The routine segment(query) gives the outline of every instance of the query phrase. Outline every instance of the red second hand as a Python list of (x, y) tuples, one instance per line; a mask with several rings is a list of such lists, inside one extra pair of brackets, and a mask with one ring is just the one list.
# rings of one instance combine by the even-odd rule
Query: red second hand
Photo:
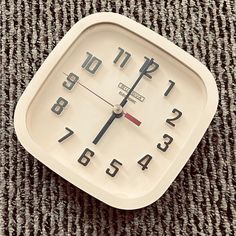
[(142, 125), (141, 124), (141, 122), (134, 117), (128, 113), (124, 113), (124, 117), (126, 118), (138, 126)]

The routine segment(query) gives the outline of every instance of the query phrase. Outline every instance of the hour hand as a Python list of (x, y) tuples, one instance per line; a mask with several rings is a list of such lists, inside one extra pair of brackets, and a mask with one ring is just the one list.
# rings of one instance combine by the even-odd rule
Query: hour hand
[(112, 117), (110, 117), (103, 127), (97, 135), (93, 141), (94, 144), (97, 144), (101, 138), (107, 130), (113, 121), (116, 117), (116, 116), (113, 112), (111, 116)]
[(125, 113), (123, 112), (123, 108), (119, 105), (114, 105), (112, 114), (108, 120), (100, 131), (97, 135), (93, 141), (94, 144), (97, 144), (101, 138), (105, 133), (114, 120), (115, 118), (119, 118), (123, 116), (124, 113), (124, 115), (124, 117), (138, 126), (140, 126), (141, 122), (134, 117), (128, 113)]

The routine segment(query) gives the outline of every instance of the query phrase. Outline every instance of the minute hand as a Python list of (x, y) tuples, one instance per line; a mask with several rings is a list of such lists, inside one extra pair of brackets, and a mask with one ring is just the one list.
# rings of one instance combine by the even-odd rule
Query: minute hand
[[(141, 66), (140, 72), (141, 72), (139, 76), (129, 91), (120, 104), (121, 107), (124, 107), (128, 100), (127, 100), (130, 95), (141, 79), (144, 75), (145, 75), (150, 78), (152, 77), (148, 74), (153, 72), (160, 66), (156, 63), (155, 63), (153, 58), (151, 59), (146, 58), (146, 61), (142, 67)], [(116, 118), (120, 117), (122, 116), (118, 116), (113, 112), (112, 114), (106, 123), (100, 131), (95, 138), (93, 142), (96, 145), (104, 134), (115, 119)], [(152, 65), (154, 65), (154, 67), (149, 70), (147, 69)]]
[[(127, 102), (129, 97), (133, 91), (144, 75), (149, 76), (147, 77), (151, 78), (151, 76), (147, 74), (154, 72), (159, 66), (156, 62), (155, 63), (153, 58), (150, 59), (148, 59), (145, 63), (141, 69), (142, 69), (140, 74), (139, 76), (133, 85), (124, 98), (120, 104), (120, 106), (124, 107)], [(148, 71), (148, 68), (152, 65), (153, 65), (155, 66)]]

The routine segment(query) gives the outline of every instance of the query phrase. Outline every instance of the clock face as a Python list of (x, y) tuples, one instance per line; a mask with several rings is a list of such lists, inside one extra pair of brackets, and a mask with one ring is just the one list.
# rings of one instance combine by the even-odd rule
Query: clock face
[(160, 197), (168, 187), (182, 168), (200, 140), (211, 120), (216, 109), (217, 101), (217, 92), (214, 80), (208, 70), (189, 55), (162, 37), (131, 20), (120, 15), (109, 13), (91, 15), (75, 25), (57, 46), (36, 74), (17, 105), (15, 116), (15, 125), (17, 134), (21, 142), (34, 156), (63, 177), (88, 193), (114, 207), (125, 209), (134, 209), (148, 205)]

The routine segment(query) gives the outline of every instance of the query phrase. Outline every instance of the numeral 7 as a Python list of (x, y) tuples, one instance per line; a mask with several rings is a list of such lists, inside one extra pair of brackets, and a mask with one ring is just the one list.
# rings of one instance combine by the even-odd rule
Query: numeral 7
[(67, 127), (64, 128), (69, 132), (57, 141), (60, 143), (64, 141), (64, 140), (68, 138), (75, 133), (70, 129)]

